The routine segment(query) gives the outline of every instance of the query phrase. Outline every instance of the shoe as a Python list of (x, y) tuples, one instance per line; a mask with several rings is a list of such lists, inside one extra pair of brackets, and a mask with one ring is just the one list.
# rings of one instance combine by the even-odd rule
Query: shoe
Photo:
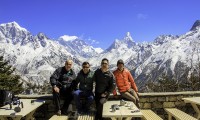
[(68, 113), (67, 109), (63, 109), (62, 107), (61, 111), (61, 115), (68, 115)]
[(138, 103), (136, 103), (137, 108), (140, 109), (140, 104)]
[(61, 111), (62, 115), (68, 115), (68, 112), (66, 111), (62, 111), (62, 113)]
[(57, 113), (58, 116), (61, 116), (61, 110), (58, 110)]

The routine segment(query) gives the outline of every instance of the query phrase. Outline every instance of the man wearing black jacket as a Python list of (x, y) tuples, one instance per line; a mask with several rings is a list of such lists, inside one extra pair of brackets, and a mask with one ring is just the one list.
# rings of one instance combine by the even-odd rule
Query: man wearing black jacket
[[(56, 69), (50, 78), (50, 82), (52, 86), (53, 90), (53, 96), (56, 107), (57, 114), (59, 115), (63, 114), (67, 114), (67, 110), (69, 106), (69, 105), (73, 98), (72, 93), (72, 87), (71, 85), (73, 80), (75, 80), (76, 76), (73, 70), (72, 69), (72, 60), (67, 60), (64, 67), (59, 67), (61, 68)], [(62, 107), (61, 109), (60, 102), (60, 97), (64, 98), (64, 103)]]
[(97, 112), (96, 113), (95, 120), (102, 120), (102, 116), (103, 104), (105, 103), (109, 96), (113, 91), (116, 86), (115, 82), (115, 78), (111, 71), (109, 71), (108, 66), (109, 66), (109, 62), (108, 59), (104, 58), (103, 60), (102, 58), (101, 64), (101, 68), (96, 70), (94, 74), (93, 79), (94, 80), (96, 84), (95, 89), (95, 99)]
[[(83, 62), (82, 66), (82, 70), (79, 71), (81, 72), (79, 72), (75, 81), (76, 86), (77, 85), (79, 84), (78, 89), (79, 87), (79, 89), (73, 92), (74, 98), (76, 105), (76, 107), (78, 111), (78, 113), (87, 112), (85, 113), (89, 112), (90, 108), (91, 105), (94, 99), (93, 90), (93, 78), (92, 80), (94, 72), (91, 70), (90, 69), (90, 64), (87, 62)], [(85, 98), (86, 100), (85, 105), (81, 104), (80, 100), (81, 98)]]

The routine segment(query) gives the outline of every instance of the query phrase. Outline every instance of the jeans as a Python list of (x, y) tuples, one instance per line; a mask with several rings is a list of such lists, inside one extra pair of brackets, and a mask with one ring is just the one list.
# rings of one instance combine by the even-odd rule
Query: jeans
[[(78, 112), (88, 112), (91, 105), (94, 99), (94, 96), (92, 91), (87, 91), (77, 90), (73, 92), (74, 99), (76, 104), (76, 109), (77, 107)], [(84, 98), (86, 100), (84, 105), (82, 104), (81, 103), (81, 98)]]

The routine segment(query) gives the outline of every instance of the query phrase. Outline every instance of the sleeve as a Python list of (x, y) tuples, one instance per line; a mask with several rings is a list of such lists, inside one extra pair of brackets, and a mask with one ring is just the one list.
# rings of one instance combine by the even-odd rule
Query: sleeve
[(77, 86), (80, 81), (80, 72), (79, 72), (76, 78), (73, 82), (75, 88), (77, 88)]
[[(113, 91), (113, 95), (117, 95), (117, 87), (115, 87)], [(115, 75), (115, 70), (113, 73), (114, 77)], [(116, 78), (115, 79), (116, 81)]]
[(60, 74), (59, 69), (56, 69), (52, 75), (51, 74), (50, 81), (51, 85), (53, 86), (58, 84), (58, 81), (60, 77)]
[(76, 79), (77, 77), (74, 71), (72, 70), (71, 69), (72, 74), (69, 76), (68, 76), (71, 81), (71, 85), (70, 86), (72, 90), (76, 90), (77, 88), (77, 83)]
[(138, 89), (134, 80), (130, 72), (128, 71), (127, 70), (128, 74), (128, 78), (131, 83), (131, 87), (137, 92), (138, 92)]
[(73, 75), (71, 77), (72, 81), (76, 79), (76, 77), (77, 77), (75, 72), (72, 70)]
[(106, 92), (109, 94), (113, 92), (116, 87), (116, 83), (115, 78), (112, 72), (110, 72), (111, 76), (111, 79), (109, 81), (109, 86)]
[(95, 84), (96, 84), (97, 71), (98, 70), (96, 70), (93, 75), (93, 78), (92, 79)]

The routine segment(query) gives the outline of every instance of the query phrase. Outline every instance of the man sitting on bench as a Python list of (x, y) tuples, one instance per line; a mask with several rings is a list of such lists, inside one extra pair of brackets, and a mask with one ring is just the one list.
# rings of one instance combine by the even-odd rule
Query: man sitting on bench
[[(85, 113), (86, 111), (86, 113), (90, 110), (90, 106), (91, 106), (93, 99), (94, 101), (94, 96), (92, 91), (93, 89), (93, 80), (92, 80), (94, 72), (90, 70), (90, 64), (87, 62), (83, 62), (82, 66), (82, 70), (78, 73), (77, 77), (74, 82), (75, 82), (76, 86), (79, 84), (79, 89), (73, 92), (74, 99), (76, 104), (76, 108), (77, 108), (79, 114), (83, 112)], [(86, 100), (85, 105), (81, 104), (81, 103), (80, 99), (83, 98)]]
[[(122, 97), (127, 99), (133, 101), (134, 104), (139, 108), (140, 108), (139, 102), (138, 91), (137, 87), (131, 74), (128, 70), (129, 69), (124, 68), (124, 63), (122, 59), (121, 59), (117, 61), (117, 68), (113, 73), (116, 79), (116, 83), (119, 91)], [(115, 89), (115, 91), (112, 93), (115, 95), (117, 94)]]
[[(72, 93), (72, 89), (71, 85), (76, 77), (76, 75), (74, 71), (72, 69), (72, 65), (73, 61), (71, 60), (67, 60), (64, 67), (57, 68), (51, 76), (50, 78), (50, 82), (52, 86), (53, 90), (53, 96), (56, 107), (57, 116), (58, 115), (65, 114), (66, 116), (69, 105), (73, 98)], [(64, 98), (64, 103), (62, 107), (61, 108), (61, 103), (60, 99), (63, 98)]]

